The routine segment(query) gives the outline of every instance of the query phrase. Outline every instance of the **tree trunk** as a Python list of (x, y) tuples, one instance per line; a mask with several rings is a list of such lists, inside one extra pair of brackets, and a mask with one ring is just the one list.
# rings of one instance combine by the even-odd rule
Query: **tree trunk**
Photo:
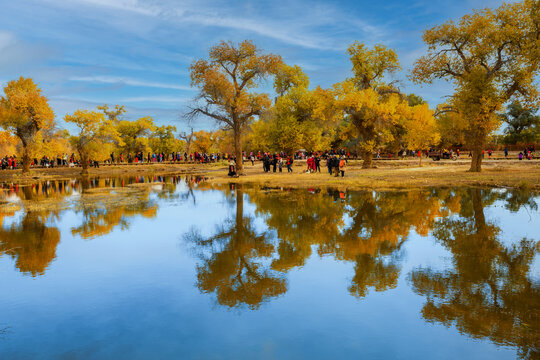
[(422, 166), (422, 152), (419, 157), (419, 166)]
[(472, 172), (481, 172), (482, 154), (482, 149), (478, 147), (474, 147), (472, 151), (472, 157), (471, 166), (469, 171)]
[(368, 169), (373, 167), (372, 164), (372, 159), (373, 155), (371, 151), (364, 151), (363, 156), (363, 161), (362, 168), (364, 169)]
[(88, 169), (89, 167), (88, 162), (88, 158), (86, 157), (81, 156), (81, 164), (82, 168), (81, 175), (88, 175), (89, 173)]
[(241, 131), (235, 129), (234, 132), (235, 158), (236, 156), (236, 166), (237, 174), (240, 175), (245, 175), (243, 167), (242, 154), (242, 152)]
[(31, 163), (29, 151), (27, 147), (28, 146), (24, 146), (22, 160), (22, 172), (25, 173), (29, 173), (30, 171), (30, 165)]

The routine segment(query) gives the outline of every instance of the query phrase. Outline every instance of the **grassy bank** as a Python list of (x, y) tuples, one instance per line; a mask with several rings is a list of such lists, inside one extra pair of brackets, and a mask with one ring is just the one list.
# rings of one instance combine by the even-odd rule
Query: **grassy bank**
[[(245, 164), (246, 176), (231, 178), (227, 176), (227, 167), (226, 163), (214, 164), (163, 164), (108, 166), (90, 169), (90, 176), (99, 176), (191, 174), (205, 175), (211, 181), (217, 183), (242, 183), (276, 187), (320, 187), (324, 186), (354, 189), (394, 189), (415, 188), (431, 186), (464, 186), (516, 187), (540, 190), (540, 161), (485, 160), (482, 173), (468, 173), (469, 164), (467, 160), (433, 162), (429, 160), (421, 167), (416, 160), (375, 161), (376, 169), (361, 169), (361, 161), (349, 161), (344, 178), (328, 175), (326, 167), (321, 167), (321, 173), (305, 173), (305, 161), (295, 161), (293, 174), (287, 173), (285, 167), (282, 173), (264, 173), (260, 162), (251, 167), (250, 161)], [(0, 172), (0, 181), (22, 183), (31, 182), (36, 180), (73, 178), (79, 176), (80, 168), (55, 168), (53, 169), (33, 169), (29, 175), (22, 175), (20, 170)]]

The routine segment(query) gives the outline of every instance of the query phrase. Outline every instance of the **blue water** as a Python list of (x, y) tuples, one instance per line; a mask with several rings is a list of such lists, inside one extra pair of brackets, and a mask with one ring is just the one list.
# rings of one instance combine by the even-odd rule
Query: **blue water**
[[(408, 192), (338, 192), (215, 186), (197, 178), (153, 177), (115, 181), (114, 188), (102, 178), (86, 185), (71, 181), (62, 186), (40, 183), (29, 191), (6, 183), (3, 190), (2, 231), (0, 235), (0, 358), (5, 359), (385, 359), (495, 359), (534, 358), (539, 355), (540, 223), (538, 194), (520, 193), (516, 202), (516, 191), (481, 189), (432, 189)], [(415, 282), (423, 274), (428, 274), (426, 282)], [(63, 206), (55, 206), (51, 199), (62, 200)], [(146, 185), (127, 186), (135, 181)], [(119, 195), (115, 189), (129, 189)], [(438, 308), (430, 312), (429, 303)]]

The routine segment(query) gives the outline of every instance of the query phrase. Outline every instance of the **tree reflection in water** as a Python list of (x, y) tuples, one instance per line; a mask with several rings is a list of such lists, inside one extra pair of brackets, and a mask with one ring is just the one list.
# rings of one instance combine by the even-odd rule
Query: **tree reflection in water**
[[(151, 192), (156, 192), (159, 199), (167, 201), (177, 200), (176, 184), (181, 181), (179, 177), (169, 177), (166, 183), (164, 177), (112, 178), (101, 178), (97, 177), (71, 181), (65, 180), (37, 182), (28, 186), (4, 186), (4, 191), (20, 200), (20, 205), (5, 203), (0, 211), (0, 254), (7, 254), (16, 261), (15, 266), (19, 271), (35, 276), (44, 274), (47, 268), (56, 256), (56, 248), (60, 241), (60, 231), (52, 224), (54, 219), (59, 221), (61, 212), (68, 208), (72, 208), (83, 215), (82, 225), (72, 228), (72, 234), (87, 239), (108, 234), (118, 227), (125, 230), (129, 225), (129, 219), (139, 215), (150, 219), (157, 215), (158, 204), (150, 198)], [(22, 208), (24, 212), (22, 220), (7, 227), (3, 226), (4, 218), (14, 216), (16, 211)], [(69, 198), (75, 192), (82, 194), (77, 198)], [(67, 203), (68, 198), (73, 201)]]
[(235, 190), (236, 198), (236, 213), (234, 218), (229, 219), (221, 226), (217, 230), (215, 235), (207, 238), (204, 237), (194, 229), (185, 236), (186, 240), (193, 244), (196, 252), (202, 262), (197, 269), (197, 286), (204, 293), (215, 293), (220, 304), (230, 307), (239, 307), (245, 305), (252, 309), (256, 309), (265, 301), (270, 298), (276, 297), (286, 292), (287, 284), (282, 274), (274, 271), (264, 264), (264, 260), (272, 255), (275, 249), (273, 245), (269, 240), (267, 232), (258, 234), (252, 226), (252, 220), (243, 214), (244, 192), (240, 184)]
[(532, 260), (539, 250), (539, 242), (525, 239), (513, 246), (504, 246), (500, 239), (500, 228), (485, 219), (484, 207), (502, 199), (508, 211), (516, 211), (524, 207), (533, 210), (538, 208), (531, 195), (517, 190), (501, 191), (473, 189), (437, 189), (400, 192), (353, 192), (348, 194), (332, 191), (277, 191), (248, 188), (244, 190), (256, 208), (255, 214), (264, 219), (269, 230), (258, 234), (251, 226), (251, 220), (243, 215), (244, 189), (240, 188), (236, 190), (236, 217), (228, 221), (212, 236), (205, 238), (195, 231), (186, 236), (202, 261), (198, 268), (198, 287), (202, 292), (215, 293), (220, 304), (230, 307), (246, 305), (253, 310), (262, 303), (287, 291), (285, 273), (296, 267), (302, 267), (315, 249), (320, 256), (331, 256), (336, 259), (353, 262), (355, 266), (349, 292), (356, 297), (365, 297), (370, 290), (383, 291), (397, 287), (403, 256), (403, 245), (412, 230), (425, 237), (430, 233), (453, 255), (454, 269), (440, 272), (430, 269), (416, 269), (409, 276), (414, 291), (428, 298), (422, 313), (426, 321), (457, 325), (459, 330), (474, 337), (487, 337), (497, 343), (518, 346), (522, 358), (538, 357), (540, 295), (538, 284), (531, 281), (528, 276)]
[[(448, 326), (453, 325), (461, 332), (476, 338), (490, 338), (494, 343), (518, 346), (518, 356), (527, 359), (538, 359), (540, 355), (540, 285), (529, 278), (530, 267), (535, 255), (540, 251), (540, 242), (523, 238), (517, 245), (505, 246), (499, 237), (500, 229), (493, 223), (486, 221), (484, 213), (484, 206), (494, 201), (493, 192), (476, 189), (462, 191), (460, 218), (444, 218), (435, 225), (434, 236), (440, 244), (450, 251), (453, 257), (453, 269), (442, 271), (424, 268), (414, 270), (409, 276), (414, 292), (426, 297), (427, 301), (422, 310), (422, 316), (429, 322), (438, 322)], [(515, 194), (510, 196), (511, 201), (507, 205), (516, 210)], [(518, 203), (531, 205), (531, 200), (522, 198)]]
[(45, 212), (40, 213), (36, 212), (28, 212), (24, 216), (20, 223), (13, 224), (6, 229), (0, 226), (0, 253), (4, 253), (8, 255), (16, 261), (15, 266), (22, 272), (35, 276), (44, 274), (46, 269), (56, 256), (56, 247), (60, 240), (60, 232), (56, 227), (52, 227), (45, 225), (50, 214)]
[[(487, 338), (496, 343), (517, 346), (521, 358), (539, 358), (540, 326), (540, 285), (530, 277), (532, 262), (540, 250), (538, 239), (524, 239), (513, 245), (504, 245), (499, 226), (485, 219), (484, 208), (502, 200), (506, 209), (513, 212), (523, 209), (533, 215), (539, 208), (531, 193), (522, 190), (438, 189), (406, 191), (362, 191), (346, 193), (338, 191), (280, 191), (239, 186), (227, 190), (227, 198), (237, 211), (210, 236), (203, 236), (196, 229), (185, 236), (200, 261), (197, 267), (197, 285), (201, 292), (215, 294), (218, 303), (227, 307), (257, 309), (264, 303), (286, 293), (288, 286), (286, 276), (289, 271), (304, 266), (313, 253), (355, 264), (348, 290), (351, 295), (360, 298), (367, 296), (370, 291), (386, 291), (397, 286), (405, 251), (403, 246), (412, 231), (424, 236), (430, 234), (452, 255), (452, 267), (448, 269), (417, 268), (408, 275), (413, 291), (427, 299), (421, 313), (425, 320), (455, 327), (464, 333), (476, 338)], [(3, 222), (4, 217), (12, 217), (18, 209), (2, 207), (0, 217), (0, 252), (14, 259), (17, 269), (32, 276), (42, 275), (55, 257), (61, 233), (53, 224), (64, 209), (71, 208), (83, 215), (81, 224), (72, 228), (72, 233), (86, 239), (107, 234), (117, 228), (125, 229), (136, 216), (156, 217), (159, 202), (196, 201), (196, 190), (217, 189), (199, 177), (185, 178), (185, 190), (179, 191), (176, 186), (180, 178), (138, 177), (134, 178), (93, 178), (82, 182), (72, 181), (45, 182), (26, 187), (11, 186), (6, 191), (19, 197), (24, 212), (20, 221), (6, 226)], [(255, 216), (264, 220), (267, 229), (259, 232), (253, 225), (253, 218), (244, 215), (244, 203), (247, 198), (255, 208)], [(80, 197), (69, 197), (74, 193), (80, 193)]]

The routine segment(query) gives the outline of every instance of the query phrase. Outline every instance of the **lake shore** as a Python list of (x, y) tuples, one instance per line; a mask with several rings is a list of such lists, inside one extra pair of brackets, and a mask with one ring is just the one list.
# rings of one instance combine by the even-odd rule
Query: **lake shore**
[[(174, 164), (122, 165), (104, 166), (89, 169), (89, 176), (180, 175), (203, 175), (211, 182), (220, 184), (237, 183), (274, 187), (300, 188), (319, 187), (333, 187), (349, 189), (401, 189), (437, 186), (476, 186), (525, 188), (529, 189), (540, 190), (540, 160), (525, 161), (507, 160), (494, 160), (486, 159), (483, 163), (483, 171), (479, 173), (469, 173), (469, 159), (453, 161), (438, 161), (424, 160), (423, 166), (419, 166), (417, 160), (390, 160), (374, 161), (375, 169), (361, 169), (361, 160), (349, 160), (344, 177), (329, 176), (326, 166), (322, 164), (320, 173), (305, 173), (306, 165), (305, 161), (295, 161), (292, 175), (284, 167), (282, 173), (263, 173), (261, 162), (256, 162), (253, 167), (249, 161), (245, 165), (246, 175), (235, 178), (227, 177), (227, 166), (225, 162), (210, 164)], [(0, 171), (0, 182), (25, 184), (40, 180), (50, 180), (80, 177), (80, 168), (61, 167), (49, 169), (32, 169), (29, 175), (23, 175), (21, 170), (10, 170)]]

